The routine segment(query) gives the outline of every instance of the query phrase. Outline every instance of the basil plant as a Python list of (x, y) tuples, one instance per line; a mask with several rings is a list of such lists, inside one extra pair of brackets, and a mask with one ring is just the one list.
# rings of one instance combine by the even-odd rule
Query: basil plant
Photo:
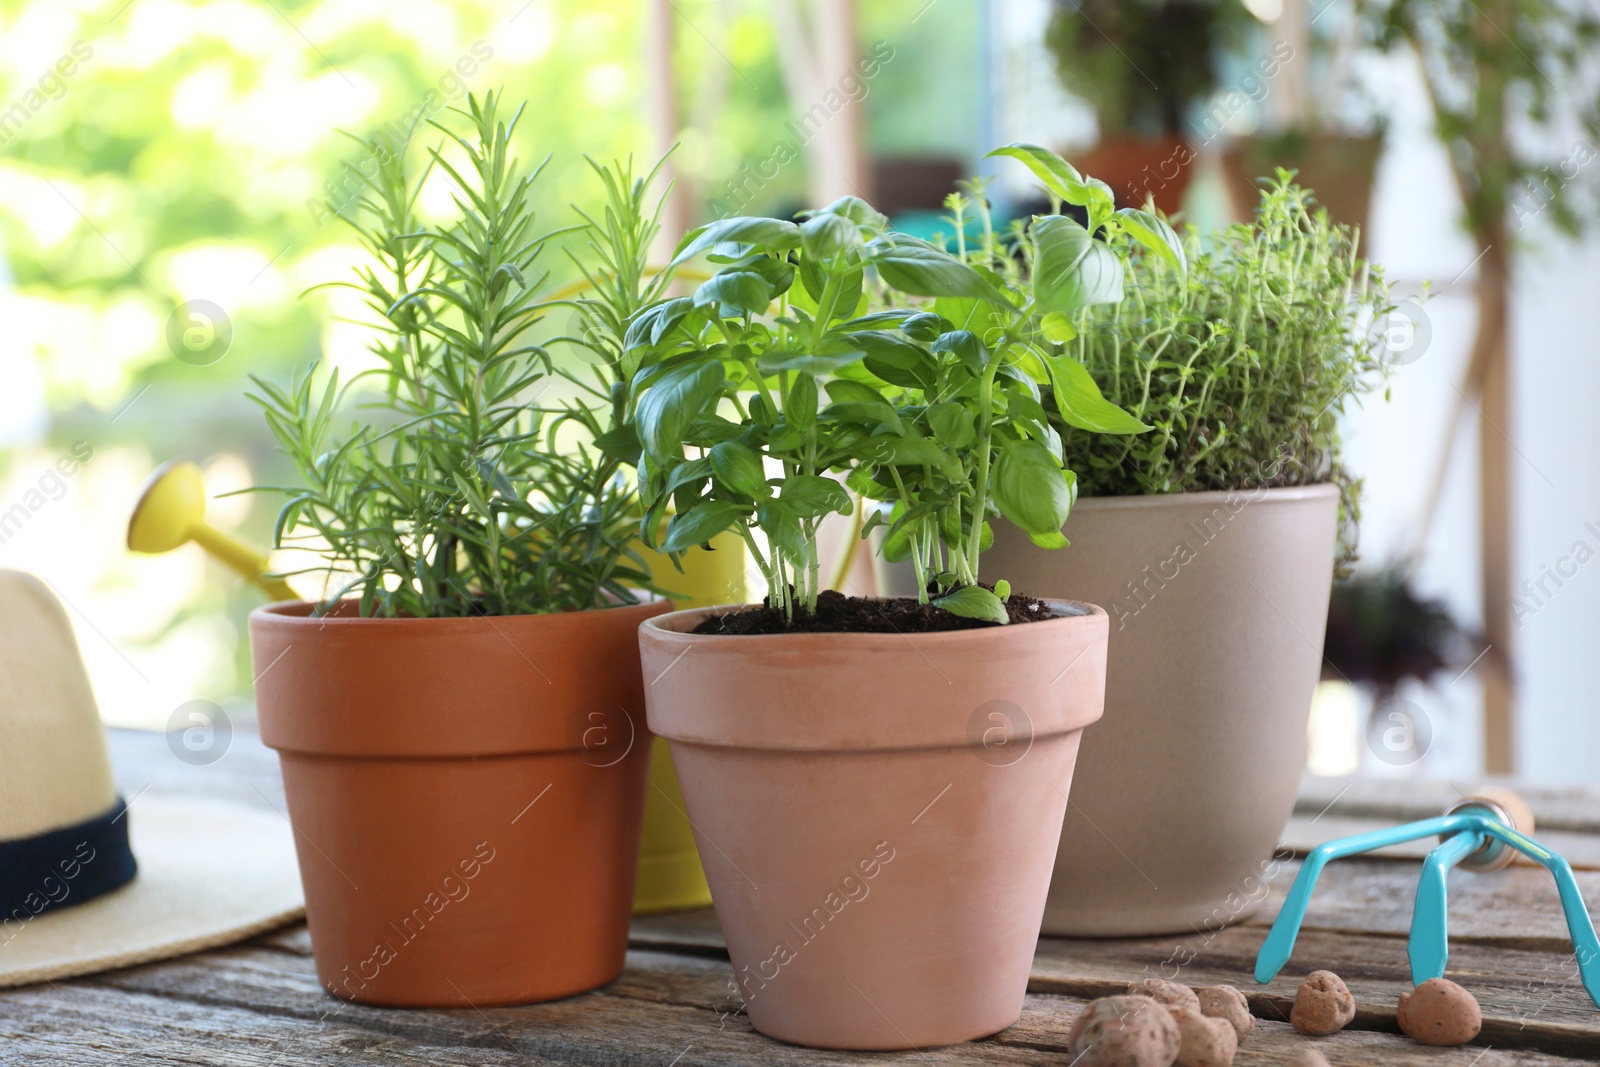
[(1094, 432), (1129, 434), (1149, 429), (1104, 398), (1088, 373), (1060, 348), (1071, 337), (1070, 314), (1083, 307), (1122, 299), (1124, 246), (1129, 239), (1182, 255), (1176, 236), (1152, 215), (1114, 212), (1109, 189), (1055, 161), (1061, 200), (1087, 208), (1088, 226), (1059, 213), (1033, 219), (1013, 249), (1030, 267), (1010, 278), (919, 239), (891, 231), (884, 217), (859, 198), (846, 197), (795, 222), (768, 218), (729, 218), (692, 230), (678, 247), (673, 266), (704, 254), (716, 271), (691, 295), (658, 301), (635, 316), (624, 338), (625, 371), (632, 375), (630, 434), (610, 443), (637, 465), (644, 542), (674, 557), (730, 528), (743, 538), (768, 584), (768, 603), (787, 612), (814, 611), (820, 587), (817, 531), (829, 514), (850, 515), (860, 499), (879, 503), (863, 531), (885, 524), (884, 555), (913, 562), (922, 599), (965, 616), (1008, 621), (1002, 596), (977, 585), (978, 555), (992, 540), (988, 519), (999, 513), (1047, 549), (1066, 545), (1061, 531), (1077, 492), (1042, 400), (1048, 392), (1065, 422)]

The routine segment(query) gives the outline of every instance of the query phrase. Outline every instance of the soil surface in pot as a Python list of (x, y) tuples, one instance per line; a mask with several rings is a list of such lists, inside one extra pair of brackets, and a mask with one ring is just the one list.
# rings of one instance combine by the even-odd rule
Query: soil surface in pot
[[(694, 629), (694, 634), (751, 635), (829, 632), (858, 632), (893, 633), (952, 631), (997, 626), (995, 622), (956, 615), (947, 610), (909, 598), (854, 597), (830, 590), (819, 593), (816, 613), (797, 610), (791, 623), (781, 610), (762, 604), (707, 618)], [(1059, 618), (1057, 611), (1041, 600), (1012, 593), (1005, 603), (1012, 624)]]

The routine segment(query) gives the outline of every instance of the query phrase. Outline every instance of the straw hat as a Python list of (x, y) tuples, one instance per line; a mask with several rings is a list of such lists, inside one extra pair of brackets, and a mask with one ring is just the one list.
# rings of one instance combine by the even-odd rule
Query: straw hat
[(64, 609), (44, 582), (19, 571), (0, 570), (0, 987), (8, 987), (172, 957), (242, 939), (298, 918), (304, 911), (290, 827), (280, 815), (208, 800), (141, 796), (128, 805), (116, 794), (98, 710)]

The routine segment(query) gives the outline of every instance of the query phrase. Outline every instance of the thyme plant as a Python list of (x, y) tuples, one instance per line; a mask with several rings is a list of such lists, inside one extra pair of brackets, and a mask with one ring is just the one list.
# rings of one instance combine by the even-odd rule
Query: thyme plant
[[(1182, 264), (1139, 244), (1122, 245), (1128, 283), (1126, 299), (1083, 307), (1070, 315), (1071, 338), (1063, 350), (1086, 370), (1107, 397), (1154, 430), (1144, 435), (1111, 437), (1082, 431), (1058, 409), (1049, 413), (1086, 494), (1098, 496), (1255, 489), (1333, 481), (1340, 486), (1347, 520), (1355, 517), (1357, 482), (1340, 461), (1339, 417), (1347, 401), (1377, 387), (1393, 364), (1382, 325), (1393, 308), (1380, 268), (1359, 257), (1359, 232), (1331, 221), (1288, 171), (1280, 170), (1263, 188), (1254, 219), (1226, 227), (1203, 241), (1191, 226), (1180, 239)], [(962, 251), (969, 263), (998, 265), (1025, 277), (1035, 265), (986, 232), (983, 247)], [(1047, 152), (1007, 153), (1027, 161), (1048, 188)], [(952, 204), (958, 214), (982, 201), (981, 190)]]
[[(629, 167), (595, 168), (608, 192), (605, 212), (581, 219), (588, 295), (561, 301), (542, 295), (549, 275), (539, 266), (554, 233), (538, 229), (528, 197), (540, 170), (524, 171), (513, 158), (511, 141), (521, 110), (504, 119), (501, 99), (492, 92), (455, 113), (455, 125), (431, 124), (445, 137), (419, 169), (410, 165), (409, 145), (393, 152), (374, 140), (375, 174), (350, 171), (363, 190), (346, 217), (371, 258), (352, 283), (376, 317), (371, 348), (382, 366), (342, 382), (338, 371), (309, 368), (285, 388), (254, 377), (254, 399), (301, 478), (298, 486), (262, 487), (288, 496), (275, 523), (277, 544), (310, 547), (323, 558), (311, 571), (325, 575), (323, 612), (352, 592), (364, 617), (500, 615), (588, 609), (635, 599), (651, 582), (633, 546), (637, 507), (624, 462), (595, 445), (616, 429), (613, 416), (627, 408), (627, 379), (618, 363), (623, 322), (659, 291), (643, 264), (657, 216), (645, 209), (645, 181), (634, 181)], [(591, 357), (576, 366), (528, 340), (530, 328), (559, 303), (578, 308), (583, 336), (560, 340), (586, 349)], [(456, 208), (453, 221), (435, 226), (418, 217), (417, 202), (428, 181), (448, 181)], [(362, 400), (367, 414), (341, 435), (335, 421)], [(564, 382), (576, 399), (552, 402), (551, 387)]]

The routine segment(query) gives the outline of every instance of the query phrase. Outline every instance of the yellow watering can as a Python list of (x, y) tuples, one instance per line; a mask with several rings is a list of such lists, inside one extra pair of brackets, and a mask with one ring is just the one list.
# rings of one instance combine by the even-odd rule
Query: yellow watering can
[(149, 554), (167, 553), (192, 541), (247, 580), (264, 590), (272, 600), (299, 600), (299, 596), (281, 579), (265, 577), (269, 567), (267, 556), (204, 522), (206, 495), (199, 467), (188, 461), (173, 461), (162, 465), (152, 475), (142, 491), (129, 522), (127, 544), (132, 551)]
[[(653, 743), (633, 912), (644, 914), (709, 907), (712, 903), (667, 742), (657, 737)], [(683, 555), (681, 575), (666, 556), (638, 547), (659, 586), (674, 593), (672, 599), (679, 609), (745, 602), (745, 568), (748, 551), (742, 539), (729, 530), (710, 540), (711, 551), (696, 547)]]

